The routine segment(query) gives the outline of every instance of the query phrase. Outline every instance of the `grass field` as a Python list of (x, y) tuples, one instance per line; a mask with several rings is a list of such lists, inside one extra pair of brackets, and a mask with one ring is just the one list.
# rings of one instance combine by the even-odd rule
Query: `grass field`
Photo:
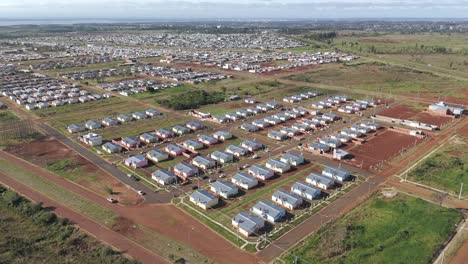
[(81, 232), (65, 220), (57, 218), (54, 214), (44, 209), (38, 204), (34, 204), (19, 196), (15, 193), (7, 190), (0, 186), (0, 231), (2, 235), (0, 237), (0, 263), (122, 263), (139, 263), (136, 261), (128, 260), (121, 255)]
[(465, 185), (462, 195), (468, 195), (468, 147), (466, 142), (466, 138), (461, 137), (452, 141), (427, 159), (408, 174), (408, 179), (456, 194), (459, 194), (461, 183)]
[(366, 63), (340, 64), (335, 64), (333, 68), (328, 67), (311, 72), (292, 75), (288, 77), (291, 80), (335, 86), (353, 88), (362, 90), (379, 91), (387, 93), (431, 93), (437, 95), (445, 95), (449, 92), (461, 91), (467, 88), (468, 83), (454, 79), (442, 77), (429, 73), (419, 71), (404, 67), (395, 66), (372, 62), (364, 62)]
[(9, 111), (0, 111), (0, 123), (5, 122), (10, 122), (15, 121), (20, 119), (13, 113), (15, 112)]
[(454, 209), (443, 208), (419, 199), (400, 194), (393, 198), (387, 198), (375, 197), (338, 220), (320, 229), (317, 233), (310, 237), (303, 243), (289, 252), (283, 259), (288, 263), (293, 263), (297, 256), (297, 263), (426, 263), (430, 263), (457, 224), (462, 218), (461, 213)]

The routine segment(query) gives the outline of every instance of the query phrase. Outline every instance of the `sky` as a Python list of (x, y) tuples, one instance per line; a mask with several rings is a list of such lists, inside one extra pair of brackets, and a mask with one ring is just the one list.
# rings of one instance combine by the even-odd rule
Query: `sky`
[(124, 20), (129, 19), (140, 20), (186, 20), (209, 19), (215, 20), (246, 19), (321, 19), (360, 18), (468, 18), (468, 0), (411, 0), (407, 1), (397, 0), (264, 0), (0, 0), (0, 19), (102, 19)]

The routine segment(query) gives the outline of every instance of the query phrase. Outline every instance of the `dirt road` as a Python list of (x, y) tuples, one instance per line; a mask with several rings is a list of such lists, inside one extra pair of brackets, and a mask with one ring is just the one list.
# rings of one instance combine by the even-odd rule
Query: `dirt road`
[(8, 161), (31, 172), (65, 188), (70, 191), (87, 199), (98, 205), (111, 210), (118, 215), (132, 221), (160, 234), (177, 241), (188, 246), (219, 263), (258, 263), (256, 256), (248, 253), (240, 249), (212, 231), (207, 227), (183, 212), (172, 204), (146, 204), (130, 207), (109, 203), (99, 195), (86, 189), (81, 186), (53, 174), (44, 169), (2, 151), (0, 151), (0, 158)]
[(55, 201), (50, 199), (38, 192), (28, 187), (8, 176), (0, 172), (0, 183), (14, 190), (20, 194), (37, 203), (42, 202), (44, 207), (53, 208), (53, 212), (59, 216), (68, 219), (82, 230), (101, 241), (115, 248), (120, 251), (145, 263), (171, 263), (161, 257), (135, 243), (124, 236), (119, 234), (73, 210)]

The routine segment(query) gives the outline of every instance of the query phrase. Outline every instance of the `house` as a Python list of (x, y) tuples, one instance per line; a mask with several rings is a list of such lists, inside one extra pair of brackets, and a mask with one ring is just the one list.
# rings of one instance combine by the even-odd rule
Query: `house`
[(300, 107), (294, 107), (296, 108), (292, 108), (292, 111), (296, 113), (298, 113), (302, 116), (309, 114), (309, 111), (307, 109)]
[(284, 107), (281, 104), (274, 101), (270, 101), (272, 102), (268, 102), (265, 104), (269, 107), (271, 108), (269, 109), (278, 109)]
[(157, 136), (163, 139), (166, 139), (174, 137), (174, 133), (172, 131), (162, 128), (158, 130), (157, 129), (156, 134)]
[(68, 126), (67, 129), (69, 132), (70, 133), (74, 133), (81, 132), (86, 130), (85, 126), (84, 126), (80, 124), (72, 124)]
[(279, 119), (283, 122), (284, 122), (288, 121), (292, 119), (290, 116), (280, 113), (277, 114), (273, 116)]
[(242, 156), (243, 156), (247, 155), (247, 151), (243, 148), (235, 145), (229, 145), (226, 149), (225, 151), (230, 154), (234, 155), (235, 157), (240, 158)]
[(264, 121), (271, 124), (272, 125), (277, 125), (283, 123), (283, 121), (275, 116), (270, 116), (265, 118), (264, 117)]
[(237, 173), (231, 178), (232, 183), (233, 183), (243, 189), (248, 190), (253, 188), (258, 185), (258, 180), (255, 178), (245, 173), (241, 172)]
[(266, 167), (276, 172), (281, 174), (286, 172), (290, 170), (291, 168), (289, 164), (285, 162), (280, 161), (279, 159), (271, 159), (266, 162)]
[(159, 162), (161, 162), (169, 159), (169, 155), (166, 153), (162, 151), (158, 150), (151, 150), (146, 153), (146, 157), (150, 160), (156, 163)]
[(330, 151), (331, 147), (325, 144), (318, 142), (313, 142), (309, 144), (308, 144), (307, 148), (309, 149), (307, 150), (314, 151), (322, 153), (320, 154)]
[(367, 133), (371, 132), (371, 129), (366, 127), (361, 126), (361, 125), (356, 124), (350, 127), (351, 130), (359, 132), (363, 134), (367, 134)]
[(245, 149), (251, 152), (257, 151), (263, 149), (264, 147), (265, 146), (261, 143), (257, 141), (247, 140), (246, 140), (242, 142), (240, 146)]
[(253, 104), (257, 103), (257, 100), (254, 98), (246, 98), (245, 97), (244, 102), (249, 104)]
[(361, 122), (361, 126), (364, 127), (368, 128), (374, 131), (375, 131), (382, 127), (382, 126), (375, 122), (373, 121), (365, 120)]
[(342, 142), (336, 139), (334, 139), (330, 137), (321, 137), (323, 138), (319, 138), (319, 142), (323, 144), (327, 145), (333, 148), (337, 148), (341, 146), (342, 144)]
[(260, 126), (259, 128), (258, 126), (247, 123), (244, 123), (239, 127), (243, 130), (249, 132), (256, 132), (260, 130)]
[(64, 105), (64, 101), (60, 100), (55, 100), (51, 102), (51, 105), (55, 107)]
[(207, 135), (202, 134), (197, 136), (198, 140), (199, 141), (203, 144), (207, 146), (210, 146), (218, 143), (218, 140), (214, 137)]
[(343, 135), (350, 136), (352, 138), (358, 138), (363, 136), (363, 134), (361, 132), (349, 129), (350, 128), (346, 128), (342, 130), (339, 132)]
[(223, 151), (216, 151), (212, 153), (211, 153), (210, 157), (216, 161), (222, 164), (228, 163), (233, 161), (234, 159), (233, 155)]
[(159, 111), (154, 109), (147, 109), (146, 111), (145, 109), (145, 114), (150, 117), (152, 118), (158, 116), (160, 116), (162, 113)]
[(110, 154), (117, 153), (121, 152), (122, 151), (122, 147), (120, 145), (110, 142), (108, 142), (102, 145), (102, 149), (106, 152)]
[(205, 148), (204, 147), (204, 145), (200, 142), (196, 140), (189, 139), (185, 141), (182, 144), (185, 148), (190, 150), (193, 151), (194, 151)]
[(262, 180), (266, 180), (272, 178), (274, 175), (274, 171), (263, 166), (259, 165), (254, 165), (248, 169), (248, 173), (258, 179)]
[(288, 152), (290, 153), (286, 153), (281, 156), (280, 161), (290, 164), (292, 166), (298, 166), (304, 164), (305, 160), (303, 156), (297, 153), (293, 152)]
[(166, 152), (172, 156), (178, 156), (183, 154), (186, 150), (186, 149), (181, 146), (180, 146), (176, 144), (168, 144), (165, 148), (165, 152)]
[(32, 104), (28, 104), (24, 107), (28, 110), (33, 110), (37, 109), (37, 106)]
[(341, 118), (337, 115), (333, 113), (325, 113), (321, 116), (325, 119), (327, 119), (333, 122), (334, 121), (336, 121), (340, 119)]
[(113, 126), (118, 124), (118, 121), (115, 119), (109, 117), (105, 117), (107, 118), (104, 118), (101, 122), (103, 125), (109, 127), (109, 126)]
[(221, 141), (223, 141), (233, 138), (233, 135), (228, 131), (220, 130), (222, 131), (218, 131), (213, 134), (213, 137)]
[(93, 120), (90, 120), (85, 123), (85, 127), (90, 130), (98, 129), (102, 127), (100, 123)]
[(313, 186), (309, 185), (304, 182), (295, 182), (291, 187), (291, 191), (295, 194), (299, 195), (299, 196), (309, 200), (311, 200), (319, 198), (321, 194), (321, 190)]
[(149, 133), (144, 133), (140, 135), (139, 138), (140, 141), (146, 144), (149, 144), (154, 143), (159, 141), (159, 139), (156, 135)]
[(204, 128), (204, 125), (198, 122), (194, 121), (189, 121), (186, 125), (186, 127), (194, 131), (200, 130)]
[(173, 169), (174, 169), (174, 173), (178, 176), (184, 178), (188, 178), (199, 174), (199, 172), (198, 168), (190, 164), (185, 162), (181, 162), (181, 163), (176, 164)]
[(176, 175), (175, 175), (169, 171), (164, 169), (160, 169), (156, 171), (155, 171), (151, 174), (151, 178), (161, 185), (167, 185), (175, 183), (177, 180), (177, 179)]
[(236, 121), (244, 118), (243, 116), (235, 112), (231, 112), (233, 113), (226, 113), (225, 116), (231, 120), (234, 121)]
[(125, 160), (125, 165), (137, 169), (135, 168), (140, 168), (144, 167), (148, 165), (148, 161), (144, 156), (140, 155), (135, 155), (137, 156), (132, 156), (126, 159)]
[(120, 114), (117, 116), (117, 120), (122, 123), (124, 123), (132, 121), (132, 118), (129, 116), (124, 114)]
[(218, 204), (219, 200), (215, 195), (209, 193), (205, 190), (197, 190), (191, 194), (189, 198), (191, 202), (205, 210), (213, 207)]
[(254, 125), (264, 129), (265, 128), (272, 126), (272, 124), (262, 119), (256, 119), (252, 121), (252, 125)]
[(308, 175), (306, 179), (306, 182), (313, 185), (326, 190), (332, 187), (335, 183), (335, 181), (331, 178), (323, 175), (315, 174), (317, 173), (312, 173)]
[(349, 179), (351, 175), (346, 171), (341, 169), (331, 167), (327, 167), (322, 170), (322, 175), (326, 176), (338, 181), (345, 181)]
[(262, 200), (257, 203), (251, 208), (251, 212), (263, 219), (271, 223), (274, 223), (280, 221), (286, 215), (286, 211), (282, 208), (271, 203), (271, 202), (264, 200)]
[(229, 118), (225, 115), (215, 115), (212, 117), (213, 121), (220, 123), (225, 123), (229, 121)]
[(123, 139), (122, 137), (121, 143), (125, 148), (129, 149), (138, 147), (141, 144), (138, 141), (133, 138), (128, 137), (124, 137)]
[(293, 130), (298, 131), (302, 133), (304, 133), (311, 130), (312, 128), (309, 126), (303, 123), (296, 123), (291, 126), (291, 127)]
[(303, 203), (303, 200), (299, 197), (287, 191), (283, 190), (276, 190), (272, 195), (272, 201), (290, 210), (293, 210), (298, 207)]
[(242, 212), (233, 217), (232, 221), (232, 225), (237, 229), (239, 233), (246, 237), (257, 234), (260, 230), (264, 228), (265, 222), (261, 218), (254, 216), (251, 215), (247, 212)]
[(352, 141), (352, 137), (350, 136), (339, 133), (333, 133), (330, 137), (337, 140), (341, 141), (343, 143), (351, 142)]
[(293, 119), (297, 118), (301, 116), (301, 114), (293, 111), (292, 110), (288, 110), (283, 113), (287, 116), (288, 116)]
[(320, 123), (316, 121), (308, 119), (304, 119), (300, 122), (302, 122), (302, 124), (306, 125), (313, 129), (316, 129), (321, 127)]
[(300, 134), (300, 131), (291, 127), (285, 127), (281, 128), (280, 132), (288, 136), (288, 137), (292, 137), (296, 136)]
[(197, 167), (201, 169), (206, 170), (212, 168), (216, 166), (216, 161), (208, 157), (201, 155), (199, 155), (192, 159), (192, 164)]
[(241, 110), (236, 111), (236, 115), (237, 114), (245, 118), (251, 116), (255, 115), (253, 113), (248, 111), (244, 109), (239, 109)]
[(173, 132), (178, 135), (188, 134), (192, 131), (187, 127), (179, 125), (177, 125), (172, 128), (172, 130)]
[(91, 133), (84, 135), (80, 137), (81, 141), (82, 141), (86, 144), (92, 146), (98, 146), (102, 144), (102, 136), (99, 135), (94, 133)]
[(351, 158), (353, 156), (350, 153), (344, 150), (340, 149), (335, 149), (333, 152), (333, 158), (338, 160), (342, 160), (347, 158)]
[(133, 112), (132, 115), (133, 119), (138, 120), (142, 120), (147, 119), (148, 116), (144, 113), (140, 112)]
[(267, 135), (268, 137), (276, 140), (281, 141), (288, 139), (288, 136), (285, 134), (278, 131), (270, 130)]
[(235, 185), (230, 183), (226, 181), (216, 181), (211, 184), (210, 189), (212, 192), (226, 199), (227, 199), (234, 196), (238, 194), (238, 189)]

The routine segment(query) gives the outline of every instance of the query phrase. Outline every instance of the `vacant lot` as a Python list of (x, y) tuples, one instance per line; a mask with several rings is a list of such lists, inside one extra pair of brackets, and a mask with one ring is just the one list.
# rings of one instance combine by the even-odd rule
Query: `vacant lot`
[(10, 122), (15, 121), (20, 119), (11, 111), (0, 111), (0, 123), (5, 122)]
[(0, 231), (2, 235), (0, 237), (0, 263), (138, 263), (127, 259), (109, 248), (102, 245), (97, 241), (84, 234), (67, 222), (66, 220), (57, 218), (54, 214), (44, 209), (38, 204), (34, 204), (12, 192), (7, 190), (0, 186)]
[[(423, 162), (408, 174), (409, 179), (457, 194), (459, 193), (462, 182), (466, 188), (468, 185), (468, 169), (467, 165), (468, 161), (468, 151), (467, 138), (463, 137), (458, 137), (445, 146)], [(465, 187), (462, 195), (467, 195), (468, 191)]]
[(387, 198), (375, 197), (335, 222), (324, 227), (298, 247), (292, 250), (285, 258), (288, 263), (292, 263), (297, 256), (297, 263), (430, 263), (433, 258), (454, 229), (454, 225), (460, 221), (462, 217), (461, 213), (454, 209), (446, 209), (413, 197), (398, 194), (395, 198)]
[(447, 96), (448, 92), (454, 93), (461, 90), (466, 89), (467, 85), (465, 82), (435, 75), (430, 73), (418, 71), (408, 68), (377, 63), (356, 63), (348, 65), (342, 64), (335, 64), (335, 68), (324, 68), (311, 72), (293, 75), (287, 77), (292, 80), (343, 87), (374, 91), (381, 91), (387, 93), (396, 93), (400, 94), (411, 93), (429, 93), (435, 95)]

